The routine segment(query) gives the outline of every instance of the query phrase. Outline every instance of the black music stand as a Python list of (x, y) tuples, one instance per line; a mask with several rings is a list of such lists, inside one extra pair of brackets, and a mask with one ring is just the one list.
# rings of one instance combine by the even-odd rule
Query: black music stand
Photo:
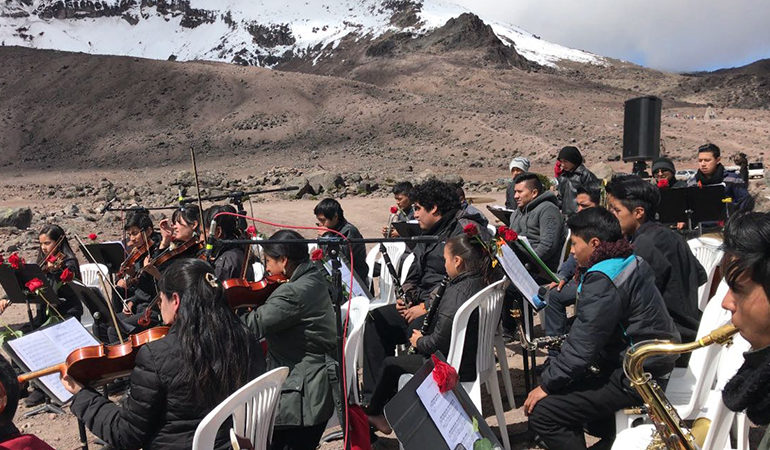
[(409, 237), (418, 236), (422, 235), (422, 231), (418, 223), (412, 222), (392, 222), (392, 227), (398, 232), (400, 237)]
[(510, 209), (497, 205), (486, 205), (487, 209), (501, 222), (505, 225), (509, 225), (511, 216), (514, 210)]
[(724, 221), (727, 217), (727, 203), (724, 202), (725, 188), (724, 184), (718, 184), (699, 187), (692, 187), (661, 190), (661, 199), (658, 211), (659, 221), (663, 223), (674, 223), (687, 222), (689, 231), (693, 229), (693, 223)]
[(106, 242), (80, 245), (80, 249), (86, 260), (90, 263), (102, 264), (106, 266), (109, 273), (116, 273), (125, 259), (126, 251), (122, 243), (118, 242)]
[[(431, 373), (434, 367), (433, 361), (429, 358), (425, 363), (393, 398), (386, 404), (384, 414), (391, 425), (403, 449), (408, 450), (456, 450), (448, 447), (438, 428), (430, 416), (417, 393), (417, 389)], [(488, 425), (483, 415), (479, 412), (459, 381), (452, 390), (463, 409), (471, 419), (477, 419), (479, 434), (491, 441), (493, 448), (497, 447), (502, 448), (496, 436)], [(435, 352), (436, 356), (442, 361), (446, 360), (440, 352)]]
[[(107, 327), (114, 326), (111, 320), (111, 313), (106, 300), (99, 289), (87, 286), (77, 282), (71, 282), (70, 286), (81, 302), (88, 310), (94, 319), (94, 334), (102, 342), (107, 343), (108, 339), (106, 335), (103, 336), (95, 332), (97, 330), (106, 330)], [(125, 335), (129, 335), (128, 331), (122, 325), (124, 324), (119, 320), (117, 320), (118, 326), (122, 327), (120, 331)]]

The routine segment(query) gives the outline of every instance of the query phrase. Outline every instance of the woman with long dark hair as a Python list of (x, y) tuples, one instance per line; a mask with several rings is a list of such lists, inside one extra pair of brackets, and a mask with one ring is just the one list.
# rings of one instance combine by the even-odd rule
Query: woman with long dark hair
[[(214, 205), (206, 210), (204, 223), (208, 226), (215, 225), (213, 232), (215, 239), (211, 263), (214, 267), (216, 276), (221, 280), (240, 278), (244, 273), (247, 280), (253, 280), (253, 270), (245, 256), (244, 245), (222, 244), (218, 241), (225, 239), (233, 239), (242, 238), (241, 233), (237, 226), (237, 218), (232, 215), (219, 213), (237, 213), (232, 205)], [(243, 273), (244, 263), (248, 265)]]
[[(244, 316), (244, 320), (252, 331), (267, 340), (269, 367), (287, 366), (291, 371), (282, 389), (270, 450), (316, 449), (327, 422), (333, 412), (333, 403), (328, 372), (333, 369), (336, 338), (336, 324), (326, 277), (309, 261), (308, 246), (303, 243), (272, 243), (262, 242), (267, 272), (274, 274), (283, 273), (290, 280), (276, 289), (262, 306)], [(296, 231), (282, 230), (271, 236), (270, 240), (294, 240), (303, 238)]]
[(80, 279), (79, 263), (63, 229), (59, 225), (49, 224), (42, 228), (39, 234), (39, 245), (36, 262), (43, 270), (51, 286), (61, 285), (56, 293), (60, 300), (59, 304), (49, 307), (45, 305), (38, 305), (36, 314), (31, 324), (31, 330), (39, 327), (52, 315), (56, 316), (60, 314), (63, 318), (74, 317), (79, 320), (83, 312), (83, 306), (76, 294), (67, 283), (62, 283), (62, 273), (67, 269), (73, 278)]
[[(146, 344), (138, 351), (135, 367), (131, 374), (129, 395), (121, 408), (91, 388), (85, 388), (66, 375), (62, 380), (66, 388), (75, 394), (70, 410), (98, 436), (116, 448), (190, 448), (196, 427), (206, 414), (233, 392), (265, 371), (265, 363), (262, 351), (253, 337), (225, 303), (223, 288), (214, 275), (210, 265), (197, 259), (182, 259), (170, 265), (159, 282), (161, 317), (171, 328), (164, 338)], [(217, 439), (217, 448), (228, 448), (227, 434), (223, 432)]]

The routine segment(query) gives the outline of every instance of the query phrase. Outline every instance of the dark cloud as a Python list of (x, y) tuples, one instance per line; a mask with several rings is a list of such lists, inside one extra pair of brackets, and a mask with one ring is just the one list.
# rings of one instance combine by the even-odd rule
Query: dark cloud
[(630, 61), (657, 69), (672, 71), (712, 70), (717, 68), (738, 66), (763, 58), (770, 58), (770, 2), (763, 0), (673, 0), (623, 1), (599, 0), (578, 2), (573, 0), (455, 0), (459, 3), (482, 16), (490, 17), (516, 25), (553, 42), (611, 57)]

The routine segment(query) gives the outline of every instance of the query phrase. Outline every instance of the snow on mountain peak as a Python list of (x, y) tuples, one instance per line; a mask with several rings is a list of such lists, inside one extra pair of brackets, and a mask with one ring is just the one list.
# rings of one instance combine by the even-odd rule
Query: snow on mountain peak
[[(470, 11), (458, 5), (440, 0), (303, 0), (288, 7), (284, 1), (270, 0), (72, 0), (6, 0), (0, 7), (0, 40), (2, 44), (88, 53), (132, 56), (156, 59), (209, 60), (270, 67), (289, 57), (319, 58), (329, 53), (321, 51), (335, 48), (344, 37), (352, 35), (359, 39), (374, 39), (389, 31), (405, 31), (421, 34), (443, 26), (449, 19)], [(515, 26), (480, 17), (505, 44), (514, 46), (517, 52), (526, 58), (539, 64), (556, 67), (561, 59), (594, 64), (605, 64), (605, 60), (597, 55), (547, 42)]]

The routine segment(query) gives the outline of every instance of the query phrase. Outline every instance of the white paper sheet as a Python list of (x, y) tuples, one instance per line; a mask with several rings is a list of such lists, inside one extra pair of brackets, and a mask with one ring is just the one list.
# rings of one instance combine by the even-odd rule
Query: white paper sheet
[[(340, 261), (340, 268), (341, 280), (346, 290), (350, 291), (350, 286), (351, 272), (349, 268), (345, 262)], [(371, 299), (371, 296), (369, 292), (364, 290), (360, 284), (358, 279), (354, 276), (353, 283), (353, 293), (354, 297), (361, 296)], [(324, 262), (324, 266), (330, 276), (332, 273), (332, 265), (331, 261)]]
[(497, 259), (501, 264), (506, 274), (519, 291), (530, 301), (538, 292), (539, 286), (526, 269), (513, 250), (508, 245), (501, 246), (502, 251), (502, 255), (497, 255)]
[(455, 449), (459, 443), (466, 449), (473, 449), (474, 442), (482, 437), (478, 432), (474, 431), (472, 421), (461, 405), (455, 394), (451, 390), (441, 394), (437, 384), (430, 373), (415, 391), (450, 449)]
[[(74, 350), (85, 346), (98, 345), (99, 343), (74, 317), (65, 321), (7, 342), (8, 344), (25, 365), (32, 371), (43, 369), (64, 362), (69, 354)], [(73, 396), (64, 387), (60, 380), (59, 372), (39, 378), (41, 382), (63, 403), (69, 400)]]

